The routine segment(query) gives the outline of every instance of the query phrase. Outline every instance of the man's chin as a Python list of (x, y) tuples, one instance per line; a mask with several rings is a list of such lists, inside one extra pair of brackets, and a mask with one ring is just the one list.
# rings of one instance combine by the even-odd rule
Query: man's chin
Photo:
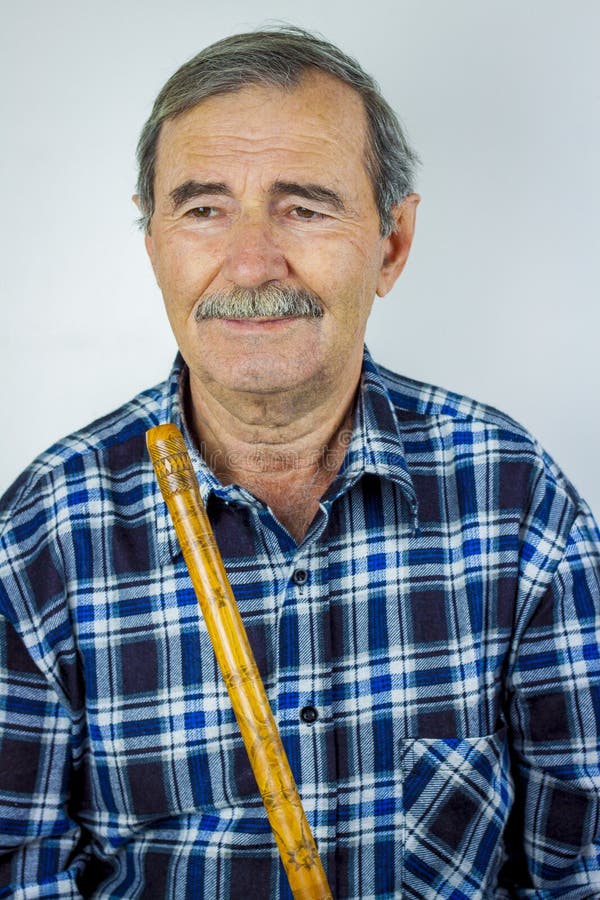
[(318, 379), (317, 373), (309, 363), (312, 354), (292, 354), (270, 353), (240, 354), (234, 358), (228, 355), (222, 355), (218, 353), (207, 354), (200, 360), (190, 365), (193, 380), (201, 390), (205, 389), (212, 393), (254, 394), (264, 396), (271, 396), (305, 392), (311, 383)]

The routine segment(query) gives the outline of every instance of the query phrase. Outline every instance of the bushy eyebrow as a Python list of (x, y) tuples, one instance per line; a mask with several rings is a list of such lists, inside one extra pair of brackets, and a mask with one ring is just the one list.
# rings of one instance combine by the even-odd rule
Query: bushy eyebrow
[(199, 182), (193, 179), (187, 181), (173, 189), (169, 195), (173, 205), (173, 212), (177, 211), (180, 207), (190, 200), (200, 196), (212, 195), (233, 197), (232, 191), (223, 182)]
[[(333, 190), (317, 183), (304, 183), (283, 181), (279, 180), (273, 183), (268, 192), (273, 198), (288, 195), (297, 196), (312, 202), (328, 204), (338, 211), (345, 211), (345, 205), (341, 197)], [(169, 194), (174, 212), (189, 201), (201, 196), (222, 196), (233, 197), (233, 192), (224, 182), (201, 182), (191, 179), (174, 188)]]
[(345, 205), (341, 197), (334, 191), (319, 184), (313, 183), (301, 183), (281, 181), (276, 181), (269, 190), (270, 196), (293, 195), (314, 202), (328, 204), (339, 211), (345, 211)]

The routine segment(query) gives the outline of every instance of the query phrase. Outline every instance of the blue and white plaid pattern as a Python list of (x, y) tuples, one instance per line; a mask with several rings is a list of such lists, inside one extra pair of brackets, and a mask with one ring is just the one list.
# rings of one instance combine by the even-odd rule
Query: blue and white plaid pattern
[[(366, 354), (353, 436), (342, 468), (299, 547), (264, 505), (238, 486), (222, 487), (196, 454), (193, 463), (335, 898), (570, 898), (600, 898), (599, 790), (600, 672), (600, 535), (586, 505), (546, 454), (510, 418), (471, 401), (378, 369)], [(0, 553), (1, 654), (0, 897), (196, 898), (226, 900), (291, 897), (179, 549), (144, 448), (145, 429), (166, 420), (182, 424), (180, 386), (185, 370), (179, 359), (169, 381), (44, 453), (3, 499)], [(299, 714), (314, 706), (317, 720)]]

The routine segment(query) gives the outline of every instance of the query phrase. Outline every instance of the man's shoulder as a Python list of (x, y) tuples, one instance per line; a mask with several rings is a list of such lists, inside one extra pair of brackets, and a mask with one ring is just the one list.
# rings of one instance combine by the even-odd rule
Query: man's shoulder
[(15, 514), (30, 498), (46, 496), (66, 491), (97, 473), (108, 475), (137, 466), (145, 453), (145, 431), (160, 421), (160, 415), (169, 387), (169, 380), (142, 391), (121, 406), (57, 441), (36, 457), (17, 478), (0, 499), (0, 524)]
[(518, 475), (525, 481), (544, 483), (550, 492), (559, 495), (574, 508), (579, 506), (581, 499), (576, 489), (553, 458), (529, 430), (509, 415), (492, 406), (436, 385), (428, 384), (396, 373), (378, 365), (378, 374), (391, 402), (402, 438), (409, 468), (424, 466), (440, 475), (450, 466), (454, 470), (485, 466), (502, 469), (507, 478), (515, 479)]
[(521, 424), (504, 412), (488, 404), (437, 385), (429, 384), (397, 373), (380, 365), (379, 373), (400, 421), (420, 423), (425, 426), (432, 420), (446, 419), (458, 427), (478, 429), (487, 428), (502, 432), (529, 443), (537, 443), (529, 431)]

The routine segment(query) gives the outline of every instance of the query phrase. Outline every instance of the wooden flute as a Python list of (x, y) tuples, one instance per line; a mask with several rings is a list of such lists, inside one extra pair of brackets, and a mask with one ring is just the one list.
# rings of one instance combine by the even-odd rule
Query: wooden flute
[(160, 488), (170, 513), (221, 672), (223, 676), (287, 877), (295, 900), (332, 900), (332, 896), (271, 709), (199, 490), (197, 479), (181, 432), (174, 424), (165, 424), (147, 431), (146, 442)]

